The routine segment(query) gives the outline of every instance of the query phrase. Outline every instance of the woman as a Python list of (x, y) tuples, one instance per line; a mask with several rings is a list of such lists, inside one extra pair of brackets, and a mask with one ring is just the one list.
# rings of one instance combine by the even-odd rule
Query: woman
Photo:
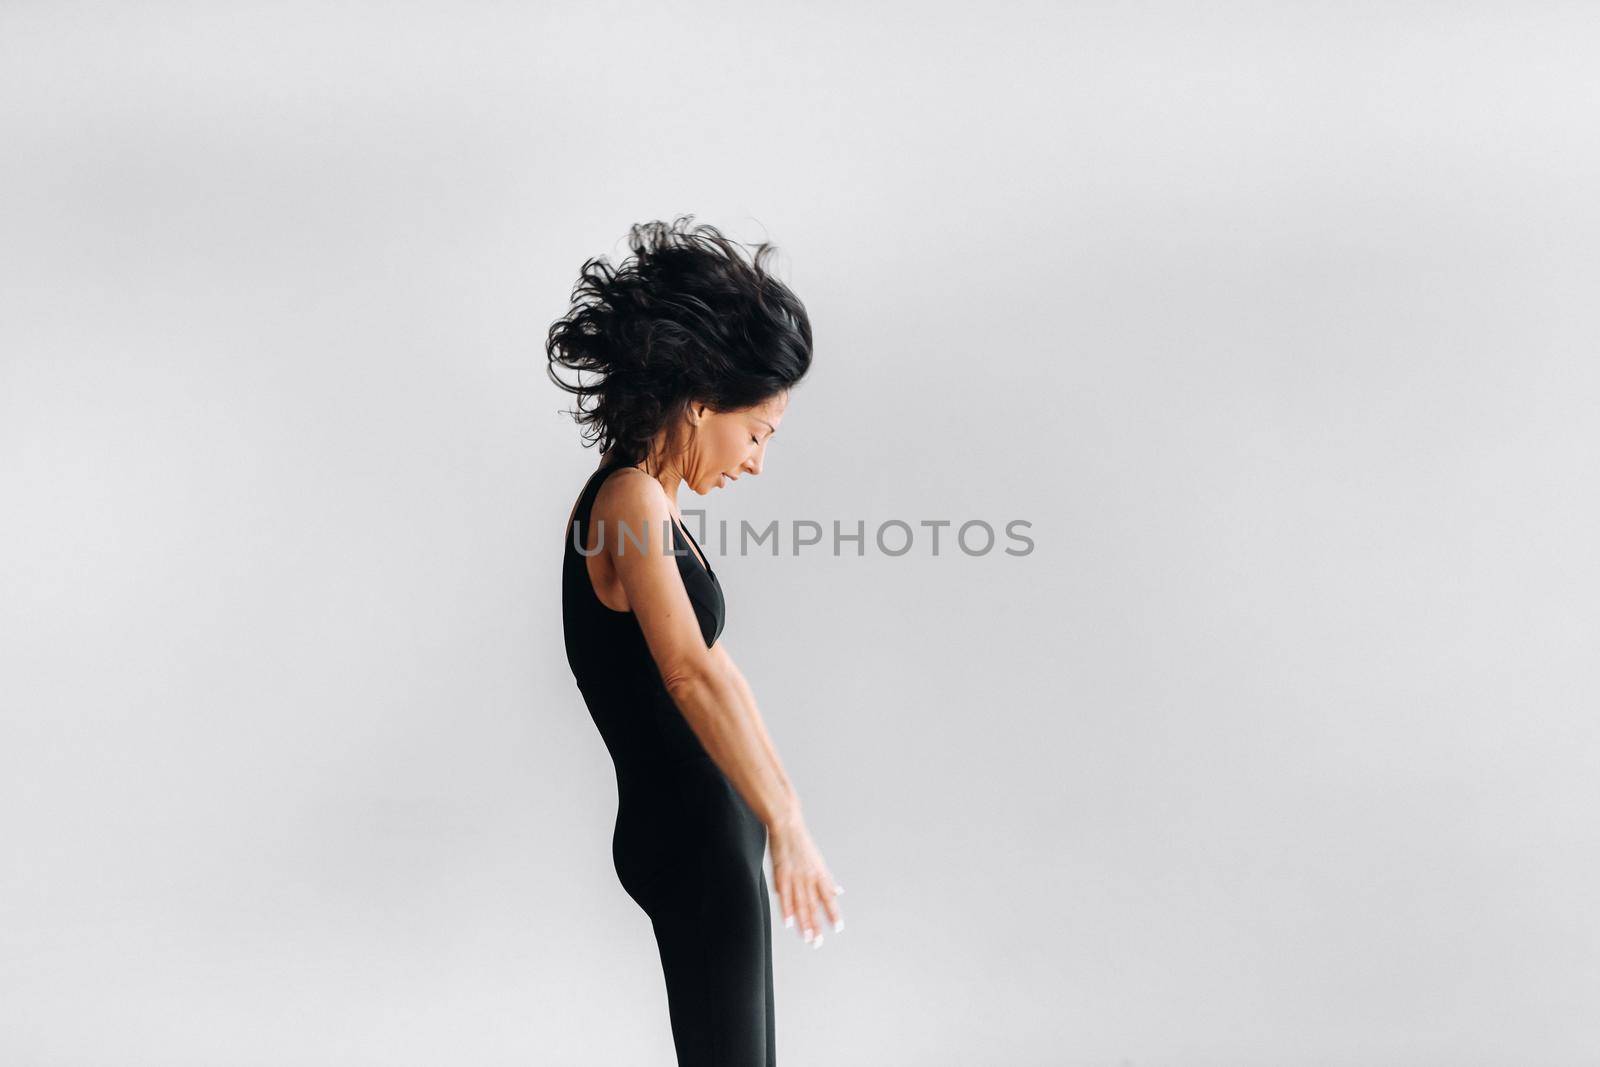
[[(720, 639), (726, 618), (723, 591), (709, 561), (682, 524), (675, 497), (682, 484), (701, 495), (763, 470), (765, 452), (811, 359), (811, 326), (801, 301), (764, 270), (765, 242), (748, 263), (736, 243), (688, 216), (631, 228), (632, 257), (615, 271), (601, 258), (585, 262), (569, 314), (551, 327), (547, 345), (550, 377), (579, 398), (575, 417), (604, 454), (569, 517), (563, 576), (564, 635), (569, 665), (615, 766), (620, 797), (611, 851), (619, 881), (652, 922), (665, 978), (670, 1019), (679, 1065), (775, 1065), (770, 909), (762, 855), (770, 843), (772, 875), (785, 925), (820, 948), (824, 918), (842, 930), (836, 886), (806, 828), (796, 796), (760, 718), (752, 693)], [(556, 366), (599, 375), (595, 381), (567, 384)]]

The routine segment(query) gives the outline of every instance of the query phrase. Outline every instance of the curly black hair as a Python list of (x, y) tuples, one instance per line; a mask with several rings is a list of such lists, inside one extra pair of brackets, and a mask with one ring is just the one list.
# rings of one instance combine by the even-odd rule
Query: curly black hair
[[(763, 241), (748, 262), (741, 246), (708, 224), (691, 225), (694, 215), (683, 215), (668, 223), (654, 221), (632, 225), (628, 242), (633, 254), (615, 269), (602, 256), (586, 260), (571, 294), (571, 310), (549, 328), (546, 346), (549, 376), (561, 389), (577, 396), (577, 408), (567, 411), (583, 428), (584, 439), (630, 465), (646, 458), (652, 439), (666, 426), (673, 448), (689, 403), (697, 400), (721, 412), (757, 405), (791, 389), (806, 373), (811, 363), (812, 333), (805, 307), (788, 287), (769, 273), (763, 263), (775, 248)], [(558, 366), (577, 372), (577, 382), (568, 383), (557, 373)], [(598, 374), (598, 380), (583, 382), (582, 371)]]

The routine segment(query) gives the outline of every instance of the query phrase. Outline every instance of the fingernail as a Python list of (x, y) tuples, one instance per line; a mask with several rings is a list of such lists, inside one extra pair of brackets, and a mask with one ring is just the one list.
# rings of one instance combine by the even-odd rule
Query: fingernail
[(841, 918), (834, 923), (834, 928), (836, 932), (840, 932), (844, 927), (844, 923)]
[(792, 915), (785, 918), (784, 922), (785, 928), (792, 928), (794, 925), (794, 918)]
[(820, 948), (823, 942), (823, 935), (818, 934), (813, 945), (814, 948)]
[(813, 931), (810, 929), (806, 929), (804, 932), (804, 940), (809, 943), (813, 937)]
[(844, 887), (836, 884), (834, 890), (836, 894), (842, 894), (845, 892)]

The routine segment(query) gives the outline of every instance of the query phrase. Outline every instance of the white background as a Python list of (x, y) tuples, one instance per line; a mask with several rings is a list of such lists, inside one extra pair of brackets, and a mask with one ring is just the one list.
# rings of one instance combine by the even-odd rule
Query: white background
[(747, 242), (770, 239), (816, 327), (816, 357), (759, 477), (679, 504), (713, 521), (1031, 521), (1032, 555), (737, 554), (705, 540), (730, 601), (725, 643), (744, 669), (838, 881), (848, 925), (819, 951), (775, 930), (780, 1063), (1230, 1067), (1599, 1064), (1597, 557), (1600, 20), (1587, 4), (79, 4), (12, 1), (0, 13), (0, 1061), (24, 1066), (672, 1064), (655, 942), (611, 870), (612, 769), (563, 659), (558, 598), (562, 523), (593, 464), (545, 371), (543, 338), (588, 255), (624, 256), (628, 224), (689, 212)]

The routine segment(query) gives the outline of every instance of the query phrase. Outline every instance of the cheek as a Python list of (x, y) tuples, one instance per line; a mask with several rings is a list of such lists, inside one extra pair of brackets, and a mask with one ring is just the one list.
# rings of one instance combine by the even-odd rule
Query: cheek
[(707, 473), (712, 476), (735, 465), (742, 457), (740, 446), (741, 437), (738, 433), (728, 434), (719, 432), (703, 442), (704, 446), (701, 452), (701, 460), (707, 469)]

